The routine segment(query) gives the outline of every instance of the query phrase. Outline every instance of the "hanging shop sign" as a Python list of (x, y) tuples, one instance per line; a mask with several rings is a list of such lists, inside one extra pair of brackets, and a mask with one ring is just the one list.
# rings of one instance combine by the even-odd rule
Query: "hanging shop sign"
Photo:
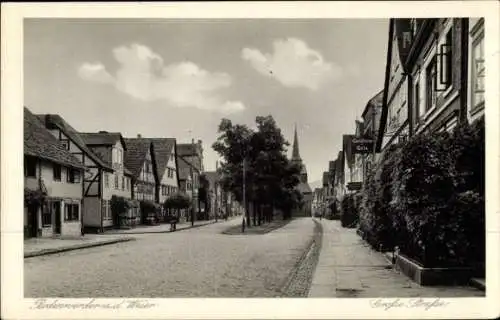
[(347, 189), (350, 191), (357, 191), (362, 189), (362, 182), (351, 182), (347, 184)]
[(367, 154), (372, 152), (373, 151), (374, 141), (373, 139), (356, 139), (356, 138), (352, 140), (352, 149), (354, 154)]

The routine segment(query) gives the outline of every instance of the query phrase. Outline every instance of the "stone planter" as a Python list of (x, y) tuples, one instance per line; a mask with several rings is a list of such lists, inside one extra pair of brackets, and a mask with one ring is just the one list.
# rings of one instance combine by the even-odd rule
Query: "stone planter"
[(397, 269), (417, 283), (423, 286), (448, 285), (452, 285), (459, 284), (463, 285), (469, 282), (473, 274), (473, 268), (467, 267), (440, 267), (428, 268), (423, 266), (419, 263), (408, 257), (400, 253), (395, 253), (395, 265)]

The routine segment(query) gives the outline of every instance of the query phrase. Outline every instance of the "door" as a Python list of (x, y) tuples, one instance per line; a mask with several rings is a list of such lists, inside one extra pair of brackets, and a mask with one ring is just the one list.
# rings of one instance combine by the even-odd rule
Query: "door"
[(52, 210), (53, 208), (55, 222), (54, 227), (54, 233), (56, 234), (60, 234), (61, 232), (61, 203), (60, 201), (56, 201), (52, 203)]
[(37, 237), (38, 233), (38, 206), (32, 205), (27, 207), (27, 228), (26, 232), (27, 232), (26, 236), (29, 238), (33, 237)]

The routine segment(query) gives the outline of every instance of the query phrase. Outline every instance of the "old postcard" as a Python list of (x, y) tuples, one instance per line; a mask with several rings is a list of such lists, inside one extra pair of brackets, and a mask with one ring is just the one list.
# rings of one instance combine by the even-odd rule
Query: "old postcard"
[(7, 319), (196, 318), (273, 318), (280, 319), (497, 317), (499, 312), (498, 122), (499, 3), (491, 1), (463, 2), (397, 2), (144, 3), (2, 4), (2, 317)]

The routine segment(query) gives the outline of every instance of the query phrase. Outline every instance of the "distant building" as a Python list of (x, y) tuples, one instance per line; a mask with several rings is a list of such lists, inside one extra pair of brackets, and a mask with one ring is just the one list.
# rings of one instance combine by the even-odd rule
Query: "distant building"
[(295, 126), (294, 137), (292, 153), (291, 162), (299, 165), (301, 169), (300, 174), (300, 181), (296, 189), (302, 194), (304, 203), (301, 213), (297, 212), (294, 214), (301, 214), (304, 216), (311, 216), (312, 203), (313, 197), (313, 193), (308, 183), (307, 169), (300, 156), (297, 131)]
[[(191, 143), (183, 144), (177, 144), (177, 152), (178, 158), (182, 158), (183, 161), (178, 161), (180, 168), (183, 168), (183, 181), (188, 181), (184, 179), (191, 179), (192, 184), (191, 188), (185, 188), (192, 190), (193, 208), (195, 212), (197, 212), (202, 209), (198, 206), (200, 206), (198, 193), (201, 186), (200, 181), (200, 174), (204, 171), (203, 160), (203, 152), (202, 141), (198, 140), (195, 144), (194, 138)], [(190, 178), (185, 176), (189, 173)]]
[[(133, 176), (132, 172), (125, 167), (125, 156), (127, 149), (123, 136), (118, 132), (99, 131), (99, 132), (80, 133), (80, 135), (89, 149), (108, 165), (113, 168), (113, 172), (105, 172), (101, 180), (102, 188), (102, 197), (101, 204), (95, 204), (94, 210), (85, 216), (84, 222), (86, 227), (104, 229), (113, 226), (111, 206), (111, 199), (113, 196), (122, 197), (130, 202), (131, 206), (120, 222), (122, 225), (133, 226), (139, 213), (138, 205), (131, 201), (132, 197), (132, 180)], [(113, 222), (118, 223), (118, 221)]]

